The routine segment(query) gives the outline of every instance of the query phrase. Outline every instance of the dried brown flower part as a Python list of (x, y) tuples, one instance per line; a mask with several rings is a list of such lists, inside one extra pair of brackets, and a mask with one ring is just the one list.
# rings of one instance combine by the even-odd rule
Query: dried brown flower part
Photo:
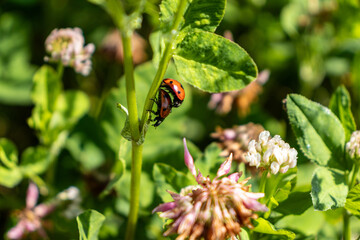
[[(122, 63), (123, 61), (123, 52), (122, 39), (120, 34), (118, 30), (113, 30), (106, 35), (101, 45), (100, 50), (108, 59), (112, 61), (116, 61)], [(134, 64), (139, 64), (146, 61), (147, 57), (146, 50), (146, 41), (138, 34), (134, 31), (131, 41), (133, 57)]]
[(263, 70), (259, 75), (257, 79), (244, 88), (240, 90), (228, 92), (212, 94), (211, 98), (207, 106), (211, 109), (216, 109), (215, 111), (219, 114), (223, 115), (229, 113), (234, 105), (235, 105), (238, 112), (239, 116), (243, 117), (247, 115), (250, 111), (251, 104), (257, 101), (259, 95), (262, 91), (262, 85), (266, 83), (268, 79), (270, 74), (270, 70)]
[(196, 180), (198, 185), (191, 188), (187, 187), (182, 190), (180, 194), (169, 192), (174, 201), (162, 204), (155, 208), (152, 212), (162, 212), (159, 216), (173, 220), (169, 223), (167, 231), (163, 234), (167, 236), (175, 233), (178, 234), (176, 240), (188, 239), (224, 240), (230, 238), (235, 240), (243, 227), (252, 228), (251, 219), (258, 218), (254, 211), (268, 211), (267, 207), (257, 201), (260, 198), (264, 197), (264, 193), (255, 193), (249, 192), (250, 185), (246, 185), (249, 178), (239, 182), (241, 173), (237, 172), (227, 176), (231, 167), (232, 159), (231, 155), (219, 168), (216, 177), (212, 180), (208, 177), (204, 177), (201, 172), (197, 172), (192, 157), (187, 149), (185, 140), (184, 139), (185, 161), (186, 165)]
[(248, 145), (251, 140), (257, 139), (259, 135), (264, 129), (260, 124), (248, 123), (248, 124), (237, 126), (233, 126), (235, 127), (227, 129), (223, 129), (220, 127), (216, 127), (216, 132), (211, 134), (211, 138), (212, 137), (219, 140), (218, 145), (222, 149), (221, 156), (229, 156), (232, 152), (234, 160), (238, 162), (242, 162), (246, 163), (244, 154), (248, 151)]

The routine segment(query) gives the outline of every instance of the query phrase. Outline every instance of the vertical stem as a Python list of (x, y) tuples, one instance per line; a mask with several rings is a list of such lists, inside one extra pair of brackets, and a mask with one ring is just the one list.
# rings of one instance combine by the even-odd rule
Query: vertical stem
[(134, 74), (134, 68), (132, 58), (131, 45), (131, 41), (132, 31), (124, 31), (122, 35), (124, 58), (124, 63), (126, 83), (127, 103), (129, 114), (129, 122), (132, 139), (132, 153), (131, 176), (130, 203), (130, 209), (127, 226), (125, 239), (130, 240), (134, 239), (135, 231), (138, 218), (138, 214), (139, 204), (141, 173), (142, 161), (142, 152), (143, 146), (136, 144), (140, 138), (139, 124), (137, 108), (135, 89)]
[(125, 30), (122, 34), (123, 49), (124, 55), (124, 65), (126, 84), (127, 101), (127, 105), (129, 113), (129, 121), (130, 129), (133, 141), (137, 142), (140, 139), (139, 124), (137, 106), (135, 89), (134, 72), (134, 68), (133, 64), (132, 55), (131, 38), (133, 31), (128, 30), (128, 31)]
[[(343, 230), (344, 240), (349, 240), (351, 239), (350, 220), (351, 215), (348, 212), (344, 207), (343, 218)], [(359, 171), (359, 165), (357, 164), (355, 164), (353, 174), (350, 181), (348, 181), (349, 192), (351, 190), (354, 185), (355, 185), (357, 176)]]
[(351, 240), (350, 222), (350, 215), (344, 207), (343, 220), (343, 240)]
[(174, 20), (173, 24), (170, 31), (170, 37), (167, 42), (165, 49), (159, 64), (159, 67), (156, 74), (149, 91), (145, 101), (144, 108), (142, 113), (141, 122), (140, 126), (142, 131), (149, 116), (148, 110), (152, 110), (153, 102), (151, 99), (155, 97), (162, 80), (164, 76), (169, 62), (172, 56), (172, 54), (175, 48), (173, 46), (178, 33), (178, 30), (187, 5), (187, 0), (180, 0)]
[(359, 172), (359, 164), (356, 163), (355, 166), (353, 174), (351, 180), (349, 184), (350, 184), (349, 186), (349, 190), (351, 190), (351, 188), (355, 185), (357, 176)]
[(139, 203), (140, 189), (141, 174), (142, 158), (142, 153), (143, 145), (137, 145), (133, 140), (132, 145), (132, 157), (131, 180), (130, 203), (130, 211), (129, 213), (125, 239), (130, 240), (134, 239), (135, 232), (138, 218)]
[(262, 174), (262, 175), (259, 186), (259, 192), (265, 193), (265, 189), (267, 176), (268, 172), (269, 171), (265, 170), (264, 171)]

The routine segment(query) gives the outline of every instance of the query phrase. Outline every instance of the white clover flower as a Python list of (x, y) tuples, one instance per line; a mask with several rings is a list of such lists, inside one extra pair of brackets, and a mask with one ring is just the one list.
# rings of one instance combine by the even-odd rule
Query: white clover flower
[(346, 143), (346, 150), (351, 158), (355, 160), (355, 159), (360, 160), (360, 131), (354, 131), (351, 136), (350, 141)]
[(95, 50), (95, 46), (91, 43), (84, 46), (85, 43), (82, 31), (80, 28), (66, 28), (62, 29), (54, 29), (47, 38), (45, 42), (45, 47), (50, 56), (45, 56), (44, 60), (48, 62), (62, 62), (63, 65), (73, 67), (75, 71), (85, 76), (87, 76), (90, 72), (92, 63), (90, 59), (92, 54)]
[(246, 161), (248, 162), (250, 166), (254, 166), (257, 168), (262, 167), (270, 170), (272, 174), (276, 174), (279, 172), (283, 173), (287, 172), (289, 168), (295, 167), (297, 163), (297, 152), (294, 148), (290, 148), (290, 145), (281, 139), (280, 135), (277, 135), (270, 139), (270, 134), (267, 130), (260, 133), (258, 143), (254, 140), (251, 141), (248, 146), (248, 151), (245, 156)]

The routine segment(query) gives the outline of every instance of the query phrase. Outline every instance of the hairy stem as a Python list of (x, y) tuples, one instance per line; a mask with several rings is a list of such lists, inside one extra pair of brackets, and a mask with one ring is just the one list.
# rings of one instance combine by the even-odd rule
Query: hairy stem
[(140, 126), (142, 131), (144, 130), (145, 124), (149, 118), (149, 114), (148, 110), (151, 110), (153, 106), (153, 102), (151, 99), (155, 98), (157, 92), (162, 80), (164, 76), (169, 62), (171, 58), (175, 48), (174, 46), (180, 24), (185, 11), (186, 10), (187, 0), (181, 0), (179, 3), (178, 10), (175, 16), (173, 24), (169, 34), (171, 34), (166, 44), (165, 49), (159, 64), (159, 67), (156, 74), (149, 91), (145, 101), (144, 108), (142, 114)]
[(139, 201), (140, 189), (140, 180), (142, 164), (142, 146), (137, 143), (139, 141), (140, 137), (139, 125), (137, 107), (135, 88), (134, 73), (134, 68), (132, 58), (131, 38), (133, 31), (126, 31), (122, 33), (122, 37), (124, 57), (124, 63), (126, 84), (127, 102), (129, 117), (128, 115), (129, 120), (130, 130), (132, 138), (132, 153), (131, 176), (130, 203), (130, 209), (127, 226), (125, 239), (130, 240), (134, 239), (135, 231), (138, 218)]

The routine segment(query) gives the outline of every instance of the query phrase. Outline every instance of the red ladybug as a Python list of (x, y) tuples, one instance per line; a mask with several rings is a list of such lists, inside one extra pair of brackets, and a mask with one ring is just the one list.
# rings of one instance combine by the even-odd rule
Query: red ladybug
[(159, 91), (158, 99), (156, 100), (157, 106), (157, 110), (156, 112), (152, 111), (149, 111), (157, 115), (152, 121), (157, 121), (152, 125), (155, 127), (159, 126), (170, 113), (171, 111), (172, 105), (172, 101), (170, 96), (165, 90), (161, 89)]
[(164, 79), (161, 85), (161, 88), (167, 89), (173, 96), (174, 98), (172, 107), (179, 107), (182, 103), (185, 97), (185, 91), (181, 83), (180, 83), (176, 80), (168, 78)]

